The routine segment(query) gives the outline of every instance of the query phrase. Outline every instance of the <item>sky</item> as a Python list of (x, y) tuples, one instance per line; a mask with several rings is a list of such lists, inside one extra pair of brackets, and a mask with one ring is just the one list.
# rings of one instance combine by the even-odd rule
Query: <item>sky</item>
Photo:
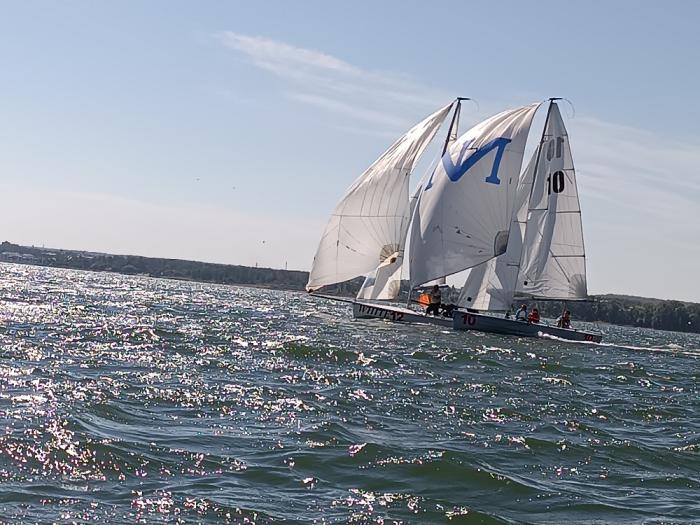
[(459, 95), (476, 99), (462, 108), (463, 129), (499, 111), (555, 96), (572, 101), (561, 105), (577, 171), (584, 226), (590, 293), (620, 293), (700, 302), (700, 125), (700, 37), (695, 24), (700, 18), (700, 2), (686, 2), (412, 1), (297, 2), (63, 1), (0, 1), (0, 239), (29, 245), (308, 270), (329, 214), (352, 181), (406, 129)]

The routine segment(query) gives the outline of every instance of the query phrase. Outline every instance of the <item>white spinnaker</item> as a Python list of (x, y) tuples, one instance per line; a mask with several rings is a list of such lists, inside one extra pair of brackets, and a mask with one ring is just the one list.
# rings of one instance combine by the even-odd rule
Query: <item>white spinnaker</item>
[[(420, 156), (432, 139), (451, 109), (451, 103), (431, 115), (412, 128), (400, 138), (353, 183), (336, 207), (326, 227), (316, 253), (306, 288), (312, 292), (323, 286), (340, 282), (362, 275), (368, 275), (387, 262), (402, 257), (409, 219), (409, 178)], [(395, 287), (398, 293), (398, 282)]]
[(521, 177), (517, 189), (512, 221), (510, 226), (508, 244), (504, 254), (472, 268), (463, 287), (458, 300), (458, 306), (465, 308), (470, 308), (487, 311), (505, 311), (509, 309), (513, 300), (518, 283), (518, 278), (530, 196), (535, 170), (537, 152), (536, 150)]
[[(390, 300), (395, 299), (399, 295), (406, 250), (406, 236), (403, 236), (401, 245), (403, 249), (397, 255), (384, 261), (371, 273), (366, 277), (356, 297), (360, 299)], [(442, 153), (444, 153), (458, 137), (459, 122), (461, 111), (461, 99), (457, 99), (454, 109), (454, 113), (450, 125)], [(419, 200), (423, 185), (427, 182), (428, 174), (420, 182), (410, 199), (409, 206), (409, 224)], [(446, 277), (441, 277), (425, 284), (425, 286), (446, 286)], [(405, 234), (408, 235), (408, 223)]]
[(580, 208), (575, 173), (568, 135), (557, 105), (552, 102), (550, 109), (531, 195), (517, 293), (530, 297), (568, 300), (587, 298), (585, 256)]
[(525, 144), (533, 116), (540, 104), (536, 103), (500, 113), (473, 127), (451, 145), (423, 190), (411, 227), (410, 252), (410, 285), (414, 286), (473, 267), (505, 252)]
[[(405, 258), (404, 257), (409, 224), (417, 206), (423, 186), (427, 180), (427, 174), (421, 181), (410, 198), (409, 203), (408, 221), (402, 238), (401, 251), (397, 252), (396, 256), (387, 259), (380, 264), (374, 271), (367, 275), (356, 297), (357, 299), (372, 300), (392, 300), (397, 298), (399, 294)], [(445, 284), (444, 277), (441, 283), (439, 279), (429, 284)]]
[[(453, 118), (442, 153), (444, 155), (451, 145), (457, 140), (458, 136), (459, 122), (461, 111), (461, 104), (458, 98), (458, 101)], [(434, 165), (432, 170), (421, 183), (412, 197), (411, 203), (412, 207), (411, 212), (411, 217), (413, 217), (413, 213), (419, 201), (419, 199), (423, 186), (427, 183), (427, 179), (434, 169)], [(446, 277), (443, 276), (422, 284), (425, 287), (431, 287), (435, 285), (442, 286), (446, 286)]]

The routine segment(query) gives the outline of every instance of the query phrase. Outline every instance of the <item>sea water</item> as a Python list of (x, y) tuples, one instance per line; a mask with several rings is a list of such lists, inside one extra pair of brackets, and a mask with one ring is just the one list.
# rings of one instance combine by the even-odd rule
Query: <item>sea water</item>
[(457, 332), (438, 327), (352, 320), (349, 305), (323, 301), (300, 293), (4, 264), (0, 266), (0, 523), (422, 523), (700, 523), (700, 335), (579, 323), (605, 333), (602, 345)]

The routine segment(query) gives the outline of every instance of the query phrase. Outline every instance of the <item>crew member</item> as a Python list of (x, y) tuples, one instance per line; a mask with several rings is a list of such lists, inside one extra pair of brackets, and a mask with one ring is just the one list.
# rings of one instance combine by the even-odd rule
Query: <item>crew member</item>
[(526, 304), (522, 304), (518, 311), (517, 311), (515, 316), (516, 320), (527, 321), (528, 317), (527, 306)]
[(540, 322), (540, 315), (538, 310), (535, 306), (535, 308), (533, 308), (528, 317), (528, 321), (531, 323), (535, 323), (536, 324)]
[(559, 318), (557, 322), (557, 326), (561, 328), (563, 328), (570, 329), (571, 327), (570, 310), (565, 310), (561, 316)]
[(441, 293), (440, 289), (438, 285), (434, 285), (430, 293), (430, 302), (426, 310), (426, 315), (432, 314), (438, 316), (441, 304)]

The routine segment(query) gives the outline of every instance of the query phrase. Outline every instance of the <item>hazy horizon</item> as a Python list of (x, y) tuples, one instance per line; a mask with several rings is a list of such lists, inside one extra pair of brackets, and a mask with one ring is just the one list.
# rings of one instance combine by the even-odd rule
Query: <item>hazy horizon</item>
[[(245, 265), (228, 262), (203, 260), (178, 257), (167, 257), (155, 255), (146, 255), (138, 253), (117, 253), (77, 248), (73, 248), (54, 246), (39, 246), (35, 244), (25, 244), (13, 242), (6, 239), (0, 241), (22, 246), (50, 250), (60, 250), (120, 256), (129, 256), (162, 259), (168, 259), (188, 261), (188, 262), (217, 264), (250, 267), (257, 267), (262, 269), (279, 270), (302, 272), (308, 272), (308, 269), (276, 267), (272, 266), (254, 265)], [(699, 301), (690, 301), (668, 297), (656, 297), (644, 296), (622, 292), (601, 291), (590, 295), (615, 295), (635, 297), (646, 299), (673, 300), (684, 302), (699, 303)], [(462, 286), (464, 279), (460, 278), (454, 283), (449, 282), (451, 280), (448, 276), (448, 283), (446, 283), (459, 289)], [(461, 272), (459, 275), (467, 272)]]

